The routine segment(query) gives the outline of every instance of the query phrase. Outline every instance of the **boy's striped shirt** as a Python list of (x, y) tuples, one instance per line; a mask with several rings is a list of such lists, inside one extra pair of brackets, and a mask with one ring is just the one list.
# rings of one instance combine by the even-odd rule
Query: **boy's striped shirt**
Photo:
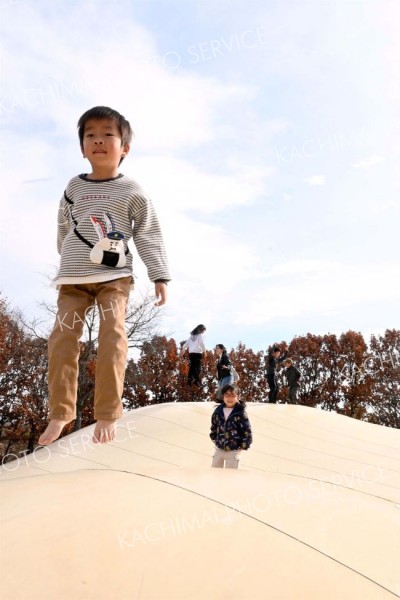
[[(60, 203), (58, 215), (58, 231), (57, 246), (61, 257), (59, 271), (54, 280), (55, 284), (95, 283), (132, 275), (132, 255), (127, 246), (128, 242), (132, 237), (138, 253), (147, 268), (148, 276), (151, 281), (161, 280), (170, 281), (168, 265), (161, 229), (151, 200), (135, 181), (121, 174), (114, 179), (102, 180), (88, 180), (84, 174), (74, 177), (68, 184)], [(111, 217), (115, 230), (124, 234), (123, 241), (126, 253), (126, 265), (119, 268), (96, 264), (90, 260), (90, 245), (94, 245), (100, 240), (90, 217), (94, 217), (104, 222), (106, 213)]]

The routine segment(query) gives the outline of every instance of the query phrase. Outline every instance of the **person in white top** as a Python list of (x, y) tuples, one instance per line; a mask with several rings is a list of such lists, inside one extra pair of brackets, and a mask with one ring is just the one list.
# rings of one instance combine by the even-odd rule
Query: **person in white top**
[(200, 376), (203, 354), (206, 350), (204, 342), (204, 334), (207, 328), (202, 324), (200, 324), (192, 330), (188, 339), (182, 346), (181, 351), (181, 356), (187, 349), (189, 353), (189, 363), (190, 361), (188, 376), (188, 385), (194, 385), (201, 388)]

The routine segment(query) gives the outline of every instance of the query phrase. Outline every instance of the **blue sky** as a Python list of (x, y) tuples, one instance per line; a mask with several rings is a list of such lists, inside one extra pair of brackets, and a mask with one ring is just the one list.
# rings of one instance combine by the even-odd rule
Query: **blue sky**
[[(400, 327), (399, 188), (400, 129), (399, 24), (400, 6), (396, 0), (247, 0), (189, 1), (179, 0), (56, 1), (0, 0), (2, 94), (0, 103), (2, 171), (1, 292), (30, 318), (42, 316), (40, 301), (55, 302), (57, 293), (48, 285), (58, 261), (55, 244), (57, 206), (69, 178), (89, 168), (81, 156), (76, 130), (77, 118), (92, 105), (107, 104), (123, 113), (132, 123), (136, 138), (121, 171), (137, 180), (153, 198), (162, 224), (173, 275), (161, 330), (181, 341), (198, 322), (206, 323), (209, 348), (220, 342), (231, 348), (241, 341), (255, 350), (265, 349), (271, 342), (306, 334), (338, 333), (353, 329), (366, 335)], [(135, 266), (138, 293), (148, 286), (145, 270), (138, 260)]]

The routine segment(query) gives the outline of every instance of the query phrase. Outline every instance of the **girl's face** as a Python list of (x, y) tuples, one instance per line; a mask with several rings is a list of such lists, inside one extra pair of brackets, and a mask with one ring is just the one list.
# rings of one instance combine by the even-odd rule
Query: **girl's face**
[(237, 393), (229, 390), (223, 395), (223, 400), (225, 404), (228, 408), (232, 408), (238, 401), (238, 397)]
[(219, 356), (222, 354), (222, 349), (218, 347), (216, 347), (215, 350), (216, 355)]

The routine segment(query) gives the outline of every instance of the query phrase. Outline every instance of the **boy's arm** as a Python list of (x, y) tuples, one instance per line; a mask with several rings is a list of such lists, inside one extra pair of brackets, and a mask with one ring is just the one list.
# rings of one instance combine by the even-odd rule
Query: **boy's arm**
[(155, 294), (157, 302), (156, 301), (155, 306), (160, 306), (166, 303), (167, 297), (167, 283), (164, 281), (159, 280), (155, 282)]
[(64, 196), (60, 202), (58, 211), (57, 226), (57, 249), (59, 254), (61, 255), (61, 251), (64, 240), (70, 228), (70, 220), (66, 211), (66, 204)]
[(140, 206), (135, 211), (133, 215), (133, 240), (139, 255), (146, 267), (150, 281), (155, 283), (157, 299), (159, 298), (158, 305), (164, 304), (166, 300), (166, 283), (171, 279), (169, 274), (168, 263), (162, 234), (158, 219), (151, 200), (142, 195), (140, 198)]

